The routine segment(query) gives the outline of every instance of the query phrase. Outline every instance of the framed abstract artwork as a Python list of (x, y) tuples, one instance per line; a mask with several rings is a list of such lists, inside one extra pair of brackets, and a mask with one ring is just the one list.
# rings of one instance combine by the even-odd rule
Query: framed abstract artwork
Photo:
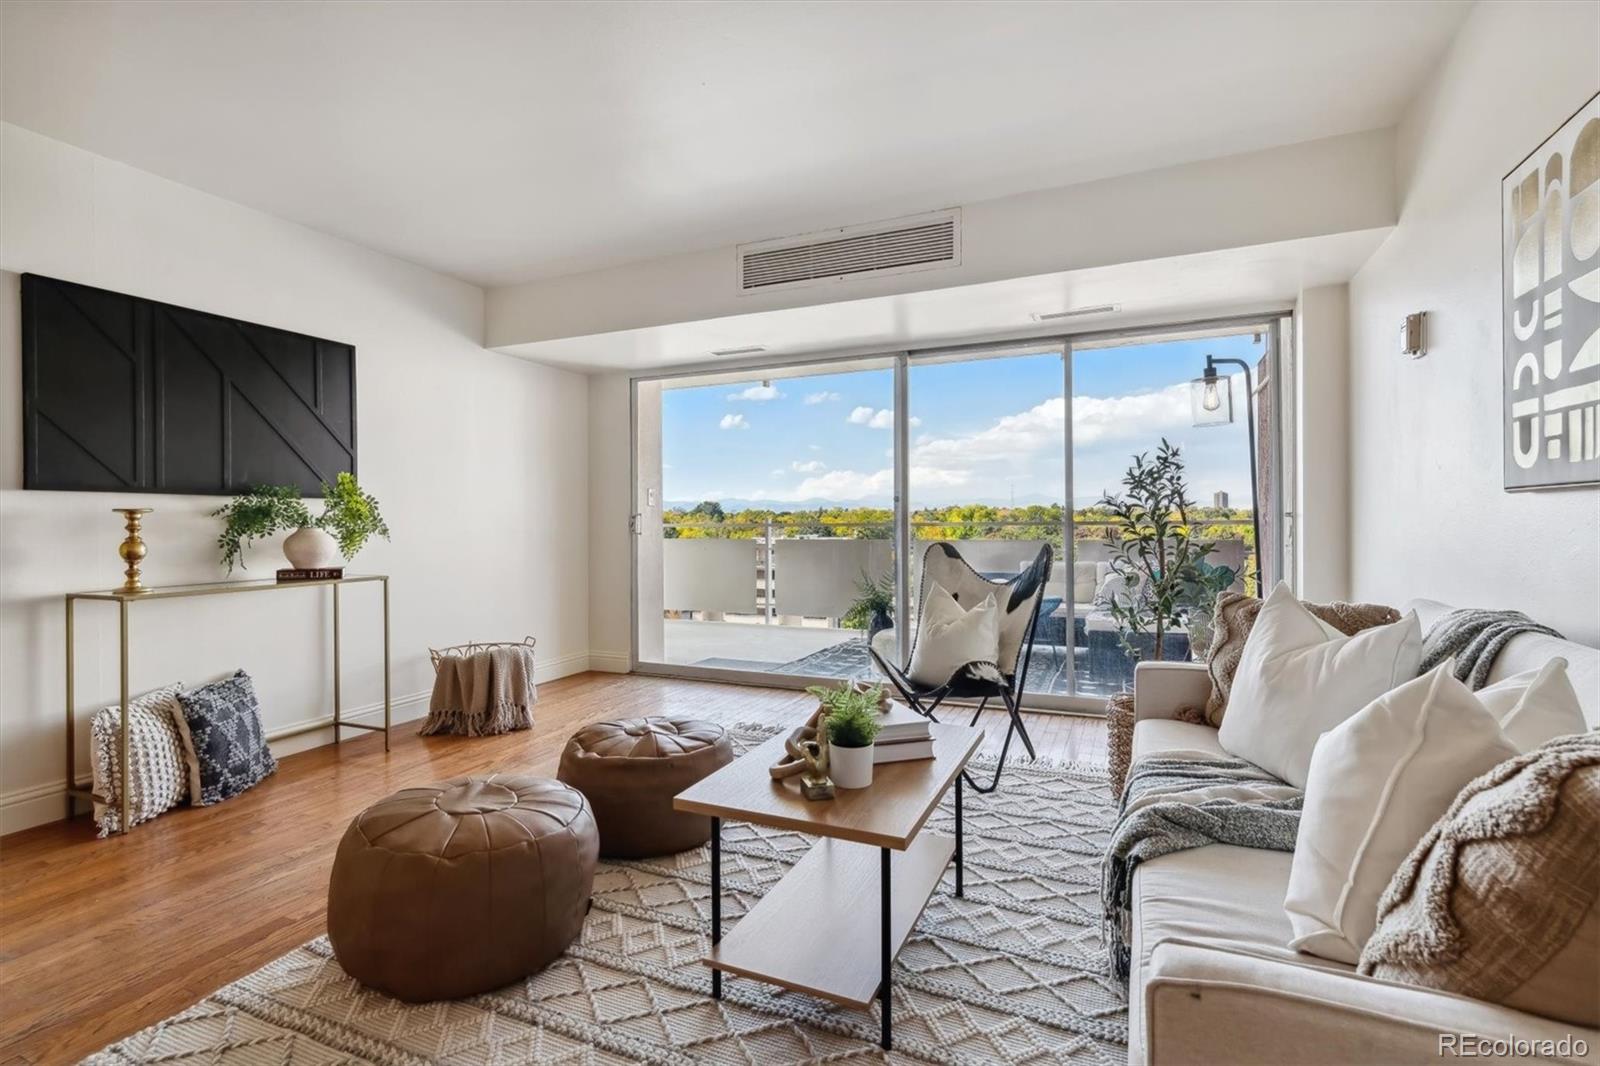
[(1600, 484), (1600, 97), (1599, 93), (1502, 179), (1502, 262), (1504, 487), (1510, 491)]

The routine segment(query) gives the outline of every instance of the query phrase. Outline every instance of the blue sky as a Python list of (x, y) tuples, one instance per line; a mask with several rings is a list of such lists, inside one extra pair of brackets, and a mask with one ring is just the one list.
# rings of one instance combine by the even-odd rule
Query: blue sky
[[(746, 501), (778, 509), (831, 504), (889, 506), (892, 494), (893, 371), (881, 369), (789, 378), (663, 390), (663, 497), (672, 504), (709, 499)], [(1049, 503), (1063, 500), (1063, 373), (1059, 355), (1049, 354), (910, 366), (911, 507), (961, 503)], [(1132, 452), (1153, 450), (1163, 435), (1184, 447), (1192, 496), (1208, 505), (1215, 489), (1229, 492), (1233, 506), (1248, 506), (1250, 493), (1242, 378), (1234, 383), (1235, 424), (1198, 430), (1192, 426), (1187, 383), (1202, 372), (1206, 353), (1257, 360), (1264, 348), (1248, 335), (1081, 351), (1073, 356), (1074, 502), (1081, 507), (1117, 484)]]

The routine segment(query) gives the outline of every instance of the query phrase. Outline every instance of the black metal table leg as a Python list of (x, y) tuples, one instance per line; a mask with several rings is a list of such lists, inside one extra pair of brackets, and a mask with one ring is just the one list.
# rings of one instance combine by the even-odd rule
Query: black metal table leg
[(881, 847), (881, 979), (880, 990), (881, 1012), (881, 1045), (884, 1050), (892, 1049), (891, 996), (891, 849)]
[(954, 808), (955, 830), (955, 847), (954, 851), (955, 873), (955, 897), (960, 898), (964, 895), (963, 836), (963, 783), (962, 776), (958, 774), (955, 783)]
[[(712, 816), (711, 853), (712, 897), (711, 940), (713, 945), (719, 944), (721, 937), (721, 818)], [(713, 998), (720, 999), (722, 995), (722, 971), (713, 967), (711, 977)]]

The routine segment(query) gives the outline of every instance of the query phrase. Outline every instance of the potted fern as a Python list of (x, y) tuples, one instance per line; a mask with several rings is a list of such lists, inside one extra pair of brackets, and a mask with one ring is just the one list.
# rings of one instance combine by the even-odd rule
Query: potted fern
[(887, 574), (875, 579), (863, 569), (856, 582), (858, 594), (841, 621), (842, 628), (852, 629), (866, 629), (869, 645), (878, 632), (891, 627), (895, 592), (893, 575)]
[(243, 553), (252, 543), (286, 530), (291, 531), (282, 546), (290, 565), (300, 569), (331, 568), (354, 557), (374, 534), (388, 539), (389, 531), (375, 498), (362, 490), (352, 474), (341, 471), (332, 485), (323, 483), (324, 505), (322, 514), (313, 518), (301, 497), (300, 490), (292, 486), (256, 486), (211, 513), (225, 522), (218, 539), (223, 563), (230, 574), (236, 564), (244, 569)]
[(873, 782), (874, 742), (881, 727), (879, 715), (884, 693), (882, 686), (866, 686), (846, 682), (837, 688), (813, 687), (806, 690), (820, 699), (827, 729), (830, 751), (830, 777), (838, 788), (866, 788)]

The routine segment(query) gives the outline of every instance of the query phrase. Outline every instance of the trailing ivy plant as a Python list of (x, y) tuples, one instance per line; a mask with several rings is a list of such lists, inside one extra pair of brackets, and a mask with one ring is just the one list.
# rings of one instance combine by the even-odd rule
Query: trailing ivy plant
[(1125, 581), (1126, 593), (1112, 596), (1107, 608), (1119, 625), (1123, 646), (1136, 657), (1142, 651), (1133, 640), (1134, 635), (1153, 635), (1153, 658), (1161, 660), (1166, 632), (1181, 625), (1185, 613), (1191, 608), (1194, 587), (1204, 580), (1199, 566), (1216, 547), (1213, 542), (1192, 538), (1188, 512), (1196, 505), (1187, 495), (1184, 464), (1178, 447), (1163, 439), (1153, 459), (1142, 453), (1135, 455), (1122, 480), (1123, 492), (1118, 495), (1105, 494), (1099, 505), (1111, 513), (1113, 522), (1107, 544), (1113, 554), (1109, 567)]
[(313, 518), (301, 497), (300, 489), (293, 486), (255, 486), (210, 514), (224, 519), (224, 527), (217, 540), (227, 572), (231, 573), (235, 565), (245, 569), (243, 551), (256, 541), (268, 538), (277, 533), (311, 526), (322, 529), (335, 538), (345, 559), (352, 559), (373, 535), (389, 538), (389, 530), (375, 498), (362, 490), (352, 473), (340, 472), (332, 485), (323, 482), (324, 506), (322, 514)]
[(380, 512), (378, 501), (370, 494), (363, 491), (352, 474), (340, 471), (333, 486), (323, 483), (324, 501), (324, 513), (316, 519), (316, 525), (332, 535), (338, 541), (341, 552), (346, 560), (352, 559), (372, 536), (377, 535), (389, 540), (389, 530)]
[(292, 486), (256, 486), (211, 513), (212, 517), (223, 517), (224, 525), (217, 542), (222, 552), (222, 561), (230, 574), (236, 564), (244, 568), (243, 551), (257, 540), (265, 539), (282, 530), (299, 528), (311, 523), (312, 519), (301, 498), (299, 489)]

